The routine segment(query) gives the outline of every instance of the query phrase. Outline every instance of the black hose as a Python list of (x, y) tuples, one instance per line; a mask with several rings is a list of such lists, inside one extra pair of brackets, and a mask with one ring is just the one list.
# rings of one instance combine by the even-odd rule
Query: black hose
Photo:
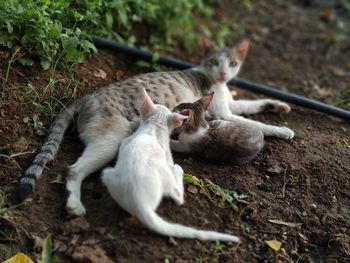
[[(350, 111), (349, 111), (301, 96), (279, 90), (266, 85), (259, 84), (254, 82), (236, 78), (234, 78), (229, 83), (241, 88), (268, 96), (297, 105), (308, 108), (334, 116), (348, 120), (350, 120)], [(96, 47), (100, 49), (106, 49), (118, 52), (151, 62), (154, 55), (150, 52), (127, 46), (108, 40), (93, 37), (93, 40)], [(162, 56), (160, 56), (157, 63), (179, 69), (187, 69), (196, 66), (196, 65), (173, 58)]]

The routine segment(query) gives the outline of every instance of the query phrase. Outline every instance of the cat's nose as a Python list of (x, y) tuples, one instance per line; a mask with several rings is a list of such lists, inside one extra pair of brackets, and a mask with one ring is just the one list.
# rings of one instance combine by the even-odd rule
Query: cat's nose
[(220, 76), (225, 77), (226, 76), (226, 72), (225, 71), (221, 71), (219, 72)]

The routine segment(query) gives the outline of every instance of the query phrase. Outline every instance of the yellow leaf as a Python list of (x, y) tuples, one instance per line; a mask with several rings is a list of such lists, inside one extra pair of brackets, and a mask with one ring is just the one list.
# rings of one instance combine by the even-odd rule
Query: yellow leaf
[(29, 257), (22, 253), (18, 253), (9, 259), (3, 262), (4, 263), (34, 263)]
[(271, 248), (276, 251), (278, 251), (281, 247), (282, 243), (280, 241), (276, 240), (265, 240), (265, 243)]
[(235, 90), (231, 90), (231, 92), (230, 92), (233, 97), (237, 96), (238, 95), (236, 91)]

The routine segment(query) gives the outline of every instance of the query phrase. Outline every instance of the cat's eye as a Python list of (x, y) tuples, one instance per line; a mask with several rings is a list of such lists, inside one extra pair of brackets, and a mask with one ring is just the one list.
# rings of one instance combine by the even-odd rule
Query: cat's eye
[(231, 67), (235, 67), (239, 64), (235, 61), (231, 61), (229, 65)]
[(218, 60), (214, 59), (210, 59), (209, 61), (209, 65), (214, 66), (218, 66), (219, 64)]

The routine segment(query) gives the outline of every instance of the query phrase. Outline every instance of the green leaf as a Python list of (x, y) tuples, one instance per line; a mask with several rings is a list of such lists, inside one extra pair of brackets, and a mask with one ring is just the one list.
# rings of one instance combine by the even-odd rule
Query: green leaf
[(19, 62), (23, 65), (31, 66), (35, 63), (34, 62), (31, 58), (27, 57), (23, 57), (19, 59)]
[(44, 239), (43, 243), (42, 258), (43, 259), (39, 260), (39, 263), (54, 263), (56, 262), (56, 258), (52, 255), (52, 243), (51, 234), (50, 234)]
[(112, 30), (113, 24), (113, 17), (109, 12), (105, 14), (106, 18), (106, 27), (111, 30)]
[(8, 33), (12, 34), (13, 32), (13, 28), (10, 22), (8, 21), (6, 21), (6, 22)]
[(50, 62), (46, 60), (42, 60), (40, 64), (41, 64), (41, 65), (44, 70), (48, 70), (50, 67), (51, 63)]

